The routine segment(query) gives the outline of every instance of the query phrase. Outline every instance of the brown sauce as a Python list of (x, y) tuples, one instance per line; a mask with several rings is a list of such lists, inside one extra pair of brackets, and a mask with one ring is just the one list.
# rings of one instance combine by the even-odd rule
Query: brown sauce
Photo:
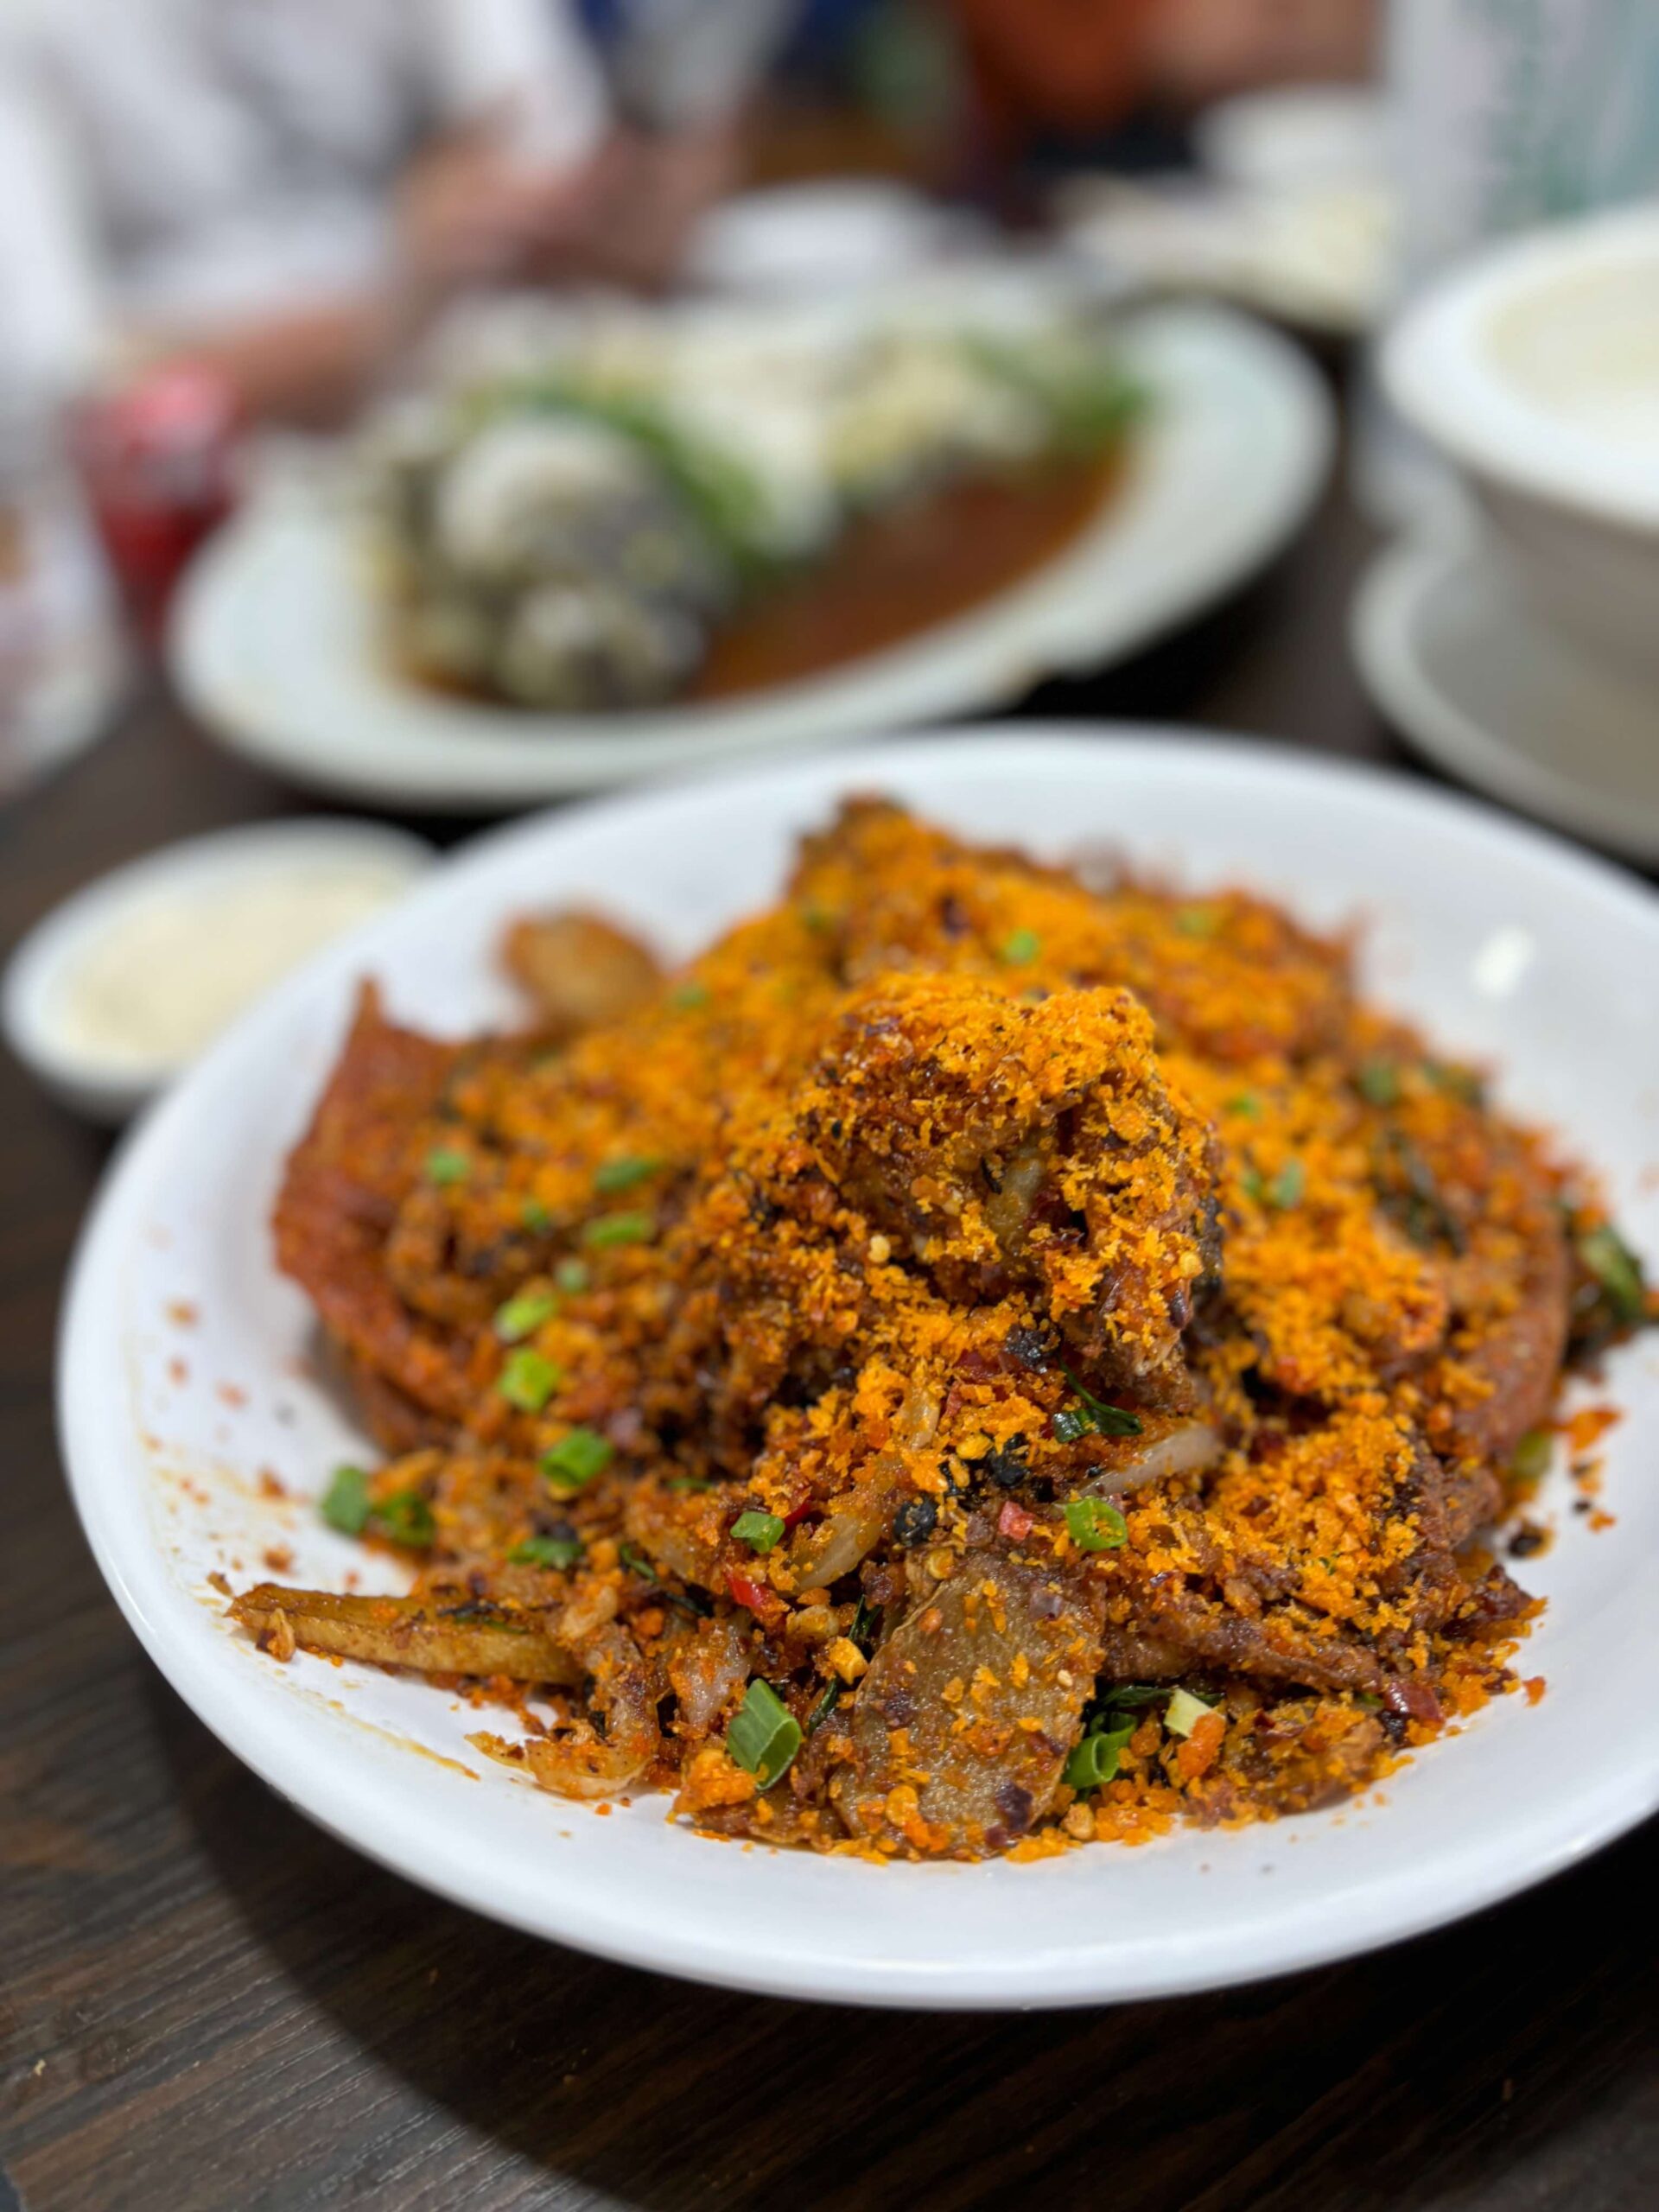
[(801, 680), (894, 645), (971, 610), (1036, 573), (1081, 537), (1116, 486), (1120, 469), (1116, 457), (1083, 465), (1052, 466), (1027, 475), (964, 478), (916, 500), (855, 519), (820, 561), (772, 587), (716, 630), (689, 696), (696, 700), (720, 699)]
[[(1117, 488), (1122, 467), (1116, 455), (1087, 462), (1052, 464), (1026, 474), (963, 478), (918, 498), (855, 519), (820, 557), (766, 588), (712, 632), (704, 662), (682, 696), (695, 701), (719, 700), (798, 682), (893, 646), (974, 609), (1039, 572), (1082, 537)], [(502, 694), (401, 656), (404, 673), (423, 689), (500, 705)]]

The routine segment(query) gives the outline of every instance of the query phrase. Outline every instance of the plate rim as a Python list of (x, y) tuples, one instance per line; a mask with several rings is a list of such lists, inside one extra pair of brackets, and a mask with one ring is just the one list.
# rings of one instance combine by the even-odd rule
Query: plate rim
[[(241, 1679), (231, 1669), (200, 1670), (192, 1645), (210, 1634), (204, 1617), (184, 1628), (150, 1611), (152, 1591), (168, 1594), (168, 1571), (136, 1486), (109, 1498), (92, 1464), (103, 1448), (97, 1432), (126, 1418), (97, 1387), (108, 1368), (108, 1321), (119, 1313), (123, 1262), (176, 1129), (186, 1128), (212, 1072), (257, 1058), (259, 1036), (335, 971), (369, 954), (397, 925), (397, 912), (374, 918), (309, 962), (251, 1013), (124, 1140), (88, 1211), (68, 1274), (58, 1332), (57, 1423), (70, 1491), (100, 1573), (145, 1649), (187, 1704), (237, 1758), (315, 1822), (372, 1860), (472, 1910), (621, 1963), (760, 1994), (928, 2010), (1060, 2008), (1232, 1986), (1357, 1955), (1463, 1917), (1551, 1877), (1659, 1809), (1659, 1755), (1606, 1777), (1564, 1812), (1533, 1815), (1531, 1853), (1494, 1873), (1484, 1834), (1436, 1856), (1442, 1875), (1432, 1894), (1399, 1872), (1365, 1885), (1369, 1919), (1350, 1891), (1299, 1920), (1294, 1941), (1276, 1933), (1270, 1955), (1252, 1955), (1249, 1937), (1218, 1967), (1212, 1939), (1202, 1948), (1163, 1933), (1148, 1964), (1114, 1968), (1082, 1947), (1081, 1965), (1046, 1954), (1031, 1954), (960, 1966), (772, 1950), (760, 1959), (735, 1951), (727, 1927), (677, 1929), (667, 1949), (659, 1929), (645, 1942), (613, 1907), (597, 1918), (580, 1880), (571, 1900), (550, 1879), (533, 1910), (467, 1882), (464, 1842), (376, 1833), (372, 1764), (316, 1758), (316, 1723), (299, 1700), (258, 1713), (255, 1727), (234, 1713)], [(949, 753), (987, 763), (1012, 749), (1051, 753), (1080, 742), (1114, 754), (1124, 768), (1179, 747), (1185, 772), (1198, 776), (1218, 768), (1263, 784), (1281, 778), (1355, 790), (1409, 817), (1446, 813), (1576, 878), (1659, 944), (1659, 897), (1615, 865), (1455, 792), (1414, 785), (1382, 767), (1178, 726), (1050, 722), (949, 731), (836, 756), (686, 777), (649, 793), (625, 793), (494, 828), (429, 872), (411, 896), (429, 897), (461, 873), (487, 873), (499, 851), (584, 816), (622, 814), (734, 783), (852, 785), (861, 772), (938, 762)], [(995, 1869), (951, 1866), (863, 1868), (880, 1878), (979, 1885)], [(140, 1548), (129, 1557), (123, 1516), (139, 1529)], [(1039, 1865), (1018, 1869), (1020, 1879), (1042, 1879)]]
[[(1439, 688), (1425, 671), (1416, 630), (1426, 597), (1451, 577), (1482, 563), (1498, 570), (1498, 557), (1477, 534), (1450, 534), (1420, 527), (1388, 542), (1373, 555), (1354, 590), (1348, 625), (1351, 651), (1366, 689), (1377, 707), (1412, 747), (1438, 767), (1563, 835), (1591, 839), (1628, 864), (1651, 866), (1659, 857), (1659, 806), (1643, 809), (1593, 786), (1583, 786), (1511, 747)], [(1518, 604), (1513, 609), (1517, 623), (1527, 619)]]

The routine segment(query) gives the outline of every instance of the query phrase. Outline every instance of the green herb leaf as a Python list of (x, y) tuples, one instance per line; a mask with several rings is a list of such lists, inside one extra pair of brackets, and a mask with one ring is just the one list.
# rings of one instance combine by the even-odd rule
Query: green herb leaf
[(830, 1717), (836, 1707), (842, 1686), (838, 1679), (832, 1679), (809, 1715), (804, 1730), (804, 1736), (810, 1738), (822, 1724)]
[(708, 1478), (684, 1474), (669, 1478), (667, 1486), (671, 1491), (683, 1494), (695, 1494), (709, 1492), (716, 1485)]
[(512, 1563), (533, 1565), (543, 1567), (568, 1571), (582, 1553), (582, 1546), (579, 1539), (538, 1535), (533, 1535), (521, 1541), (512, 1548), (507, 1555)]
[(319, 1502), (319, 1513), (327, 1524), (344, 1534), (354, 1535), (362, 1533), (370, 1515), (369, 1477), (362, 1468), (344, 1464), (335, 1470), (328, 1488)]
[(1101, 1401), (1090, 1393), (1068, 1368), (1061, 1368), (1077, 1395), (1077, 1402), (1058, 1412), (1053, 1418), (1053, 1433), (1062, 1442), (1071, 1442), (1090, 1433), (1110, 1436), (1128, 1436), (1141, 1433), (1142, 1424), (1135, 1414)]
[(1261, 1101), (1255, 1093), (1246, 1091), (1233, 1095), (1224, 1102), (1224, 1110), (1241, 1117), (1253, 1120), (1260, 1118), (1262, 1111)]
[(524, 1200), (520, 1209), (519, 1218), (523, 1227), (536, 1232), (544, 1231), (550, 1226), (551, 1216), (550, 1210), (540, 1199), (532, 1197)]
[(1524, 1433), (1515, 1448), (1510, 1463), (1510, 1473), (1517, 1480), (1530, 1482), (1539, 1480), (1547, 1473), (1554, 1455), (1554, 1442), (1553, 1431), (1540, 1426)]
[(711, 995), (709, 987), (700, 981), (690, 979), (674, 986), (668, 994), (668, 1005), (676, 1011), (690, 1011), (699, 1009), (708, 1004)]
[(556, 1364), (530, 1347), (520, 1347), (509, 1354), (499, 1375), (496, 1387), (500, 1395), (518, 1410), (530, 1414), (539, 1414), (563, 1378)]
[(1399, 1071), (1392, 1061), (1379, 1057), (1369, 1059), (1361, 1065), (1355, 1075), (1356, 1088), (1368, 1103), (1379, 1108), (1391, 1107), (1397, 1103), (1401, 1095)]
[(1189, 905), (1176, 910), (1173, 918), (1176, 928), (1185, 936), (1199, 939), (1207, 939), (1214, 937), (1219, 930), (1222, 918), (1218, 909), (1206, 905)]
[(1580, 1235), (1576, 1241), (1579, 1259), (1604, 1291), (1615, 1321), (1622, 1326), (1635, 1326), (1645, 1319), (1647, 1308), (1646, 1287), (1639, 1259), (1609, 1223)]
[(1485, 1086), (1483, 1079), (1477, 1071), (1455, 1064), (1427, 1059), (1422, 1065), (1424, 1076), (1434, 1087), (1474, 1107), (1484, 1103)]
[(1039, 958), (1042, 950), (1042, 941), (1038, 932), (1028, 927), (1020, 927), (1011, 932), (999, 949), (999, 956), (1005, 963), (1018, 966), (1029, 965)]
[(1068, 1533), (1081, 1550), (1093, 1553), (1119, 1548), (1126, 1542), (1128, 1531), (1124, 1516), (1115, 1504), (1095, 1497), (1067, 1501), (1063, 1509)]
[(589, 1427), (579, 1427), (572, 1428), (558, 1443), (542, 1454), (538, 1464), (541, 1473), (554, 1488), (566, 1493), (583, 1487), (605, 1470), (614, 1456), (614, 1447), (607, 1439)]
[(1101, 1787), (1116, 1778), (1122, 1754), (1139, 1724), (1132, 1720), (1115, 1729), (1093, 1730), (1084, 1735), (1070, 1755), (1063, 1771), (1063, 1780), (1074, 1789), (1086, 1792)]
[(650, 1241), (656, 1232), (656, 1220), (653, 1214), (641, 1211), (620, 1212), (599, 1217), (588, 1223), (582, 1232), (583, 1243), (591, 1248), (604, 1249)]
[(635, 1544), (625, 1541), (619, 1546), (619, 1560), (624, 1567), (647, 1581), (655, 1584), (659, 1579), (654, 1567), (645, 1554)]
[(734, 1522), (731, 1532), (734, 1538), (746, 1544), (757, 1554), (766, 1554), (775, 1547), (785, 1533), (785, 1522), (781, 1517), (763, 1510), (750, 1509), (741, 1514)]
[(554, 1271), (554, 1279), (559, 1289), (569, 1294), (578, 1294), (588, 1288), (591, 1282), (591, 1274), (586, 1263), (579, 1258), (572, 1256), (560, 1261)]
[(659, 1172), (664, 1164), (660, 1158), (646, 1156), (621, 1156), (601, 1163), (592, 1176), (594, 1191), (606, 1195), (615, 1194), (631, 1188)]
[(1301, 1160), (1293, 1157), (1284, 1163), (1266, 1187), (1265, 1195), (1268, 1203), (1277, 1210), (1287, 1211), (1298, 1205), (1306, 1192), (1306, 1171)]
[(534, 1333), (556, 1311), (557, 1299), (551, 1293), (521, 1293), (503, 1303), (497, 1310), (493, 1325), (499, 1340), (512, 1344)]
[(467, 1180), (471, 1172), (471, 1162), (466, 1152), (449, 1147), (435, 1147), (426, 1155), (424, 1171), (427, 1180), (438, 1186), (454, 1185)]
[(435, 1540), (435, 1526), (429, 1503), (420, 1492), (408, 1490), (376, 1501), (371, 1510), (370, 1523), (373, 1530), (393, 1542), (413, 1548), (428, 1548)]
[(776, 1693), (765, 1682), (757, 1679), (750, 1683), (744, 1702), (730, 1725), (726, 1739), (726, 1750), (736, 1764), (758, 1777), (763, 1789), (771, 1788), (785, 1772), (803, 1742), (802, 1731)]

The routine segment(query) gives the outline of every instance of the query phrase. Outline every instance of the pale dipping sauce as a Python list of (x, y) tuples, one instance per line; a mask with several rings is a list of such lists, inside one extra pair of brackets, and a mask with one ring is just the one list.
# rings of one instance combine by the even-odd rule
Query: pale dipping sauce
[(79, 1058), (133, 1068), (176, 1067), (194, 1057), (235, 1015), (308, 955), (389, 903), (409, 887), (410, 866), (391, 855), (344, 853), (307, 856), (268, 855), (175, 887), (159, 885), (120, 910), (66, 963), (44, 1014), (54, 1042)]

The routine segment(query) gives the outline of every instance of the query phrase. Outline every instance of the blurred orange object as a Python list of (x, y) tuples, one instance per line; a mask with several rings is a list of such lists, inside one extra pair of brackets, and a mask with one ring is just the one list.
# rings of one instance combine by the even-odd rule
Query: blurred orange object
[(71, 412), (70, 446), (100, 537), (133, 623), (148, 643), (157, 643), (177, 579), (197, 548), (229, 513), (235, 503), (243, 416), (233, 383), (218, 370), (190, 361), (172, 361), (81, 399)]

